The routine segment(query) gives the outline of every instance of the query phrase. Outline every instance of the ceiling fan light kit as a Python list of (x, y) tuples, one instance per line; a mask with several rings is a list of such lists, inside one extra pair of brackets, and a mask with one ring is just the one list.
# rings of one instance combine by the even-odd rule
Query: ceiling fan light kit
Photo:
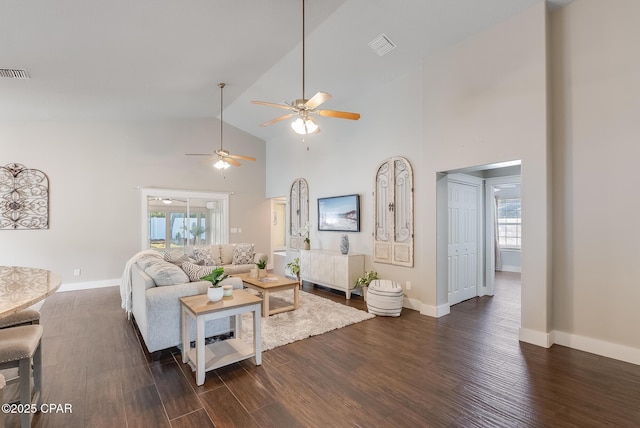
[(316, 134), (320, 132), (319, 126), (311, 119), (307, 118), (306, 120), (300, 117), (290, 124), (292, 128), (297, 134), (303, 135), (310, 134)]
[(265, 127), (292, 117), (297, 117), (291, 124), (292, 129), (298, 134), (303, 135), (320, 133), (320, 129), (318, 125), (310, 115), (315, 114), (325, 117), (331, 117), (352, 120), (359, 120), (360, 114), (356, 113), (331, 110), (319, 110), (316, 108), (331, 98), (331, 95), (325, 92), (318, 92), (310, 99), (305, 99), (305, 1), (302, 0), (302, 98), (289, 103), (279, 104), (260, 101), (250, 101), (254, 104), (269, 106), (290, 110), (292, 112), (263, 123), (259, 125)]
[(215, 162), (213, 166), (217, 169), (221, 170), (229, 168), (231, 165), (223, 159), (221, 158)]

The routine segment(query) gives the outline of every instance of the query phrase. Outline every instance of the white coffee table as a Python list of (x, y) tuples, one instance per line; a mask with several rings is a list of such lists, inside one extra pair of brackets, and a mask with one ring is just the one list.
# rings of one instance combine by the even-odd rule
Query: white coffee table
[[(233, 296), (226, 297), (217, 302), (210, 302), (206, 294), (184, 297), (180, 298), (182, 318), (182, 363), (189, 363), (196, 371), (196, 383), (199, 387), (205, 381), (205, 372), (246, 359), (254, 357), (256, 365), (261, 365), (261, 310), (262, 298), (241, 290), (234, 290)], [(213, 343), (205, 346), (205, 322), (209, 320), (231, 316), (234, 327), (234, 338)], [(242, 313), (253, 312), (253, 348), (240, 339)], [(190, 331), (191, 319), (196, 322), (196, 349), (190, 349)]]

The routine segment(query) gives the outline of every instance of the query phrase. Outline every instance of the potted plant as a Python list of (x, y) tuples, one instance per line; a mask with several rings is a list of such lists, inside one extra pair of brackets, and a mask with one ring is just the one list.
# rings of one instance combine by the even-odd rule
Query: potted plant
[(302, 287), (302, 283), (300, 277), (300, 263), (299, 258), (296, 257), (293, 261), (289, 262), (286, 266), (293, 275), (295, 275), (297, 279), (300, 284)]
[(258, 277), (261, 278), (266, 276), (266, 267), (267, 263), (266, 260), (259, 260), (259, 261), (255, 263), (258, 269)]
[(310, 248), (310, 240), (309, 236), (310, 232), (310, 223), (307, 223), (304, 228), (304, 235), (305, 237), (303, 241), (304, 243), (304, 248), (305, 250), (309, 250)]
[(378, 275), (376, 271), (366, 271), (364, 275), (358, 278), (355, 285), (355, 288), (361, 288), (363, 291), (363, 297), (366, 302), (366, 296), (369, 285), (372, 280), (378, 279)]
[(209, 274), (202, 277), (199, 279), (206, 281), (210, 281), (212, 285), (208, 288), (207, 293), (209, 300), (214, 301), (219, 301), (223, 296), (223, 290), (221, 286), (221, 281), (230, 276), (224, 272), (224, 267), (218, 267)]

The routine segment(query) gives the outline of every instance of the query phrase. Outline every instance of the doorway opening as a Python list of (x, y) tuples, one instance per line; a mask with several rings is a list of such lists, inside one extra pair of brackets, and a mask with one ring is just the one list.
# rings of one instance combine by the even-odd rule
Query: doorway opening
[[(519, 245), (521, 224), (519, 214), (520, 197), (521, 161), (516, 161), (471, 167), (441, 172), (438, 179), (438, 235), (442, 237), (438, 246), (438, 291), (439, 301), (443, 302), (441, 314), (449, 313), (451, 306), (468, 299), (487, 295), (491, 296), (509, 286), (517, 285), (518, 304), (520, 304), (520, 273), (521, 249)], [(496, 195), (502, 192), (503, 198), (500, 213), (496, 208)], [(499, 225), (494, 219), (501, 213)], [(499, 284), (496, 288), (496, 274)]]
[(271, 200), (271, 249), (270, 259), (272, 263), (273, 274), (284, 276), (285, 272), (286, 256), (286, 209), (287, 205), (286, 196), (273, 198)]

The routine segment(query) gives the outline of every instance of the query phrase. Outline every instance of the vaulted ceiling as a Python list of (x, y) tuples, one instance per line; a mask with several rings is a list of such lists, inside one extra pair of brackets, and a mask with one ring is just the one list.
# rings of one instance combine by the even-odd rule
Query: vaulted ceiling
[[(279, 115), (280, 110), (249, 104), (250, 100), (281, 102), (301, 98), (301, 0), (188, 0), (120, 0), (98, 1), (76, 0), (6, 0), (0, 3), (0, 26), (3, 36), (0, 42), (0, 68), (26, 69), (31, 76), (28, 80), (0, 78), (0, 120), (41, 119), (124, 119), (190, 117), (216, 117), (219, 113), (219, 82), (225, 82), (225, 121), (265, 140), (279, 130), (275, 126), (261, 129), (258, 124)], [(399, 76), (418, 65), (423, 58), (523, 11), (541, 0), (306, 0), (306, 97), (321, 89), (334, 95), (323, 107), (331, 109), (345, 109), (352, 98)], [(385, 56), (379, 56), (367, 45), (383, 32), (398, 46)]]

